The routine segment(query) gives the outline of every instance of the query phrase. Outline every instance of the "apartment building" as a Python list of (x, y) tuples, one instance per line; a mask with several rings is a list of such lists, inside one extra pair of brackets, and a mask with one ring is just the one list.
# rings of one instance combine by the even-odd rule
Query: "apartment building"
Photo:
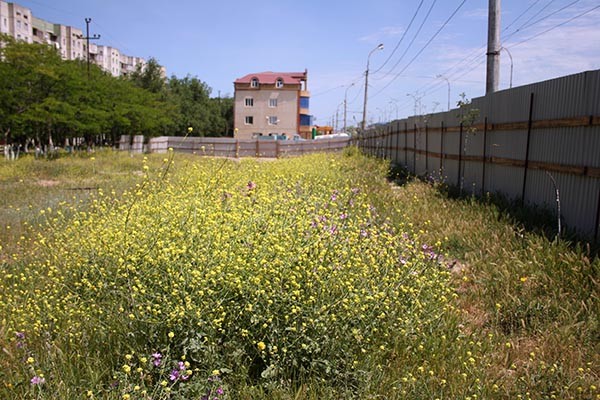
[[(8, 34), (16, 39), (32, 43), (46, 44), (55, 47), (64, 60), (86, 60), (88, 54), (82, 29), (54, 23), (40, 19), (32, 15), (31, 10), (15, 3), (11, 3), (0, 0), (0, 33)], [(116, 48), (109, 46), (90, 43), (89, 55), (91, 62), (97, 65), (105, 71), (116, 77), (131, 74), (140, 64), (143, 70), (146, 63), (144, 59), (140, 57), (128, 56), (122, 53)]]
[(16, 39), (25, 41), (28, 43), (33, 43), (32, 32), (32, 15), (30, 10), (15, 3), (7, 3), (3, 1), (0, 1), (0, 32), (10, 35)]
[(311, 137), (312, 117), (309, 113), (309, 99), (310, 95), (307, 89), (307, 69), (303, 72), (264, 72), (249, 74), (234, 81), (234, 127), (235, 137), (239, 139), (248, 139), (264, 137), (274, 137), (285, 135), (288, 139), (297, 136), (307, 139)]

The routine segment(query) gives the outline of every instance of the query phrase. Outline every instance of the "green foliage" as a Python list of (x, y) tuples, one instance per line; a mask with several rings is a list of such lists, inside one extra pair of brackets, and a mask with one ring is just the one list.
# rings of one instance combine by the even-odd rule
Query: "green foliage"
[(600, 259), (593, 256), (588, 248), (564, 241), (552, 241), (540, 234), (526, 231), (507, 211), (502, 211), (495, 204), (468, 199), (450, 199), (436, 187), (412, 181), (397, 191), (399, 201), (416, 226), (426, 231), (423, 240), (430, 242), (441, 240), (449, 258), (461, 294), (460, 305), (464, 311), (467, 329), (474, 331), (482, 342), (488, 337), (492, 337), (492, 346), (487, 354), (486, 381), (493, 382), (496, 387), (488, 398), (529, 398), (536, 399), (559, 398), (589, 399), (598, 398), (600, 374), (599, 342), (600, 332), (600, 293), (598, 283), (600, 275)]
[[(14, 393), (26, 397), (34, 392), (48, 398), (57, 393), (92, 391), (97, 396), (121, 397), (145, 390), (155, 398), (198, 398), (206, 392), (207, 380), (217, 369), (235, 399), (249, 387), (259, 387), (264, 393), (294, 391), (307, 381), (355, 397), (372, 387), (370, 381), (400, 358), (417, 361), (405, 364), (406, 372), (419, 373), (424, 349), (442, 349), (442, 342), (429, 338), (445, 315), (456, 315), (449, 304), (453, 294), (435, 255), (415, 241), (407, 223), (392, 224), (381, 200), (390, 191), (384, 177), (386, 165), (351, 153), (335, 156), (321, 155), (263, 163), (245, 160), (241, 165), (224, 160), (199, 159), (178, 168), (169, 157), (157, 170), (143, 160), (144, 181), (119, 197), (100, 191), (88, 209), (79, 211), (66, 206), (40, 212), (46, 235), (27, 235), (27, 263), (18, 257), (5, 265), (0, 293), (0, 311), (7, 316), (1, 326), (11, 359), (3, 372)], [(153, 369), (150, 356), (160, 352), (168, 368), (164, 371)], [(170, 378), (174, 370), (183, 371), (179, 360), (192, 375), (188, 380)], [(33, 377), (44, 377), (45, 383), (31, 384)], [(26, 355), (34, 360), (29, 364), (18, 361)], [(455, 332), (444, 341), (457, 339)], [(477, 378), (466, 371), (469, 381)]]
[(143, 134), (147, 137), (163, 135), (184, 135), (190, 125), (201, 135), (221, 136), (231, 131), (233, 116), (233, 104), (231, 99), (210, 99), (210, 87), (198, 79), (187, 77), (183, 79), (172, 78), (168, 81), (163, 77), (161, 67), (155, 59), (150, 59), (144, 70), (139, 69), (128, 78), (115, 78), (92, 64), (88, 78), (86, 64), (81, 61), (63, 61), (56, 50), (48, 46), (17, 41), (3, 34), (0, 39), (0, 130), (6, 143), (34, 144), (41, 147), (50, 144), (62, 146), (72, 142), (76, 138), (84, 138), (87, 144), (115, 144), (121, 135)]
[(460, 122), (466, 130), (467, 133), (475, 133), (477, 129), (473, 126), (475, 122), (479, 118), (480, 110), (472, 107), (471, 100), (467, 98), (464, 92), (459, 95), (460, 99), (457, 103), (459, 110), (458, 118)]
[(182, 135), (187, 132), (187, 127), (193, 127), (193, 135), (202, 136), (222, 136), (230, 132), (232, 126), (233, 116), (233, 100), (229, 98), (218, 99), (210, 98), (211, 90), (207, 84), (194, 77), (187, 76), (181, 79), (172, 76), (168, 82), (167, 86), (169, 98), (177, 107), (177, 120), (175, 131), (178, 135)]
[[(0, 255), (0, 398), (38, 398), (175, 399), (200, 398), (209, 392), (220, 399), (325, 399), (358, 398), (420, 399), (549, 399), (556, 398), (595, 399), (599, 394), (598, 310), (600, 261), (586, 250), (527, 232), (492, 204), (452, 199), (426, 183), (414, 182), (395, 188), (386, 183), (387, 163), (361, 156), (355, 147), (338, 154), (312, 156), (271, 162), (214, 160), (177, 154), (137, 156), (109, 153), (62, 157), (52, 162), (28, 158), (0, 165), (0, 221), (25, 219), (36, 228), (8, 232), (2, 237)], [(74, 185), (99, 187), (84, 203), (69, 205), (57, 199)], [(56, 186), (38, 187), (41, 180), (56, 181)], [(37, 200), (28, 208), (26, 192)], [(120, 184), (114, 192), (108, 188), (111, 181)]]

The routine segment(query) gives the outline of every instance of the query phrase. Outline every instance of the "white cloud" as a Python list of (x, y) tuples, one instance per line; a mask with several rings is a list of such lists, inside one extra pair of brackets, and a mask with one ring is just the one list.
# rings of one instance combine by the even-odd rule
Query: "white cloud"
[(467, 18), (476, 19), (478, 20), (485, 19), (487, 20), (488, 16), (488, 9), (486, 8), (477, 8), (479, 9), (466, 10), (462, 15)]
[(596, 12), (540, 35), (539, 37), (531, 38), (537, 34), (545, 31), (568, 19), (550, 21), (546, 22), (535, 31), (530, 32), (519, 39), (507, 42), (504, 46), (511, 52), (514, 60), (515, 82), (519, 84), (524, 84), (571, 74), (593, 69), (600, 64), (600, 29), (596, 27), (600, 12)]
[(381, 41), (386, 38), (397, 37), (401, 35), (404, 31), (404, 27), (394, 26), (389, 26), (385, 27), (382, 27), (376, 32), (360, 37), (358, 41), (367, 42), (374, 42)]

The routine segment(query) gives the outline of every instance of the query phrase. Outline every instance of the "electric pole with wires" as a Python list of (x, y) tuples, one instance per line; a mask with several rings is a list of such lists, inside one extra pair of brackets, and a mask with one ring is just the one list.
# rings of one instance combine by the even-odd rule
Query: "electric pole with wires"
[(486, 94), (492, 93), (498, 90), (500, 53), (501, 48), (500, 43), (500, 7), (501, 0), (489, 0), (488, 21), (488, 42), (487, 53), (486, 88)]
[(100, 39), (101, 36), (99, 34), (95, 34), (91, 37), (90, 38), (89, 29), (89, 25), (92, 20), (91, 18), (85, 18), (86, 26), (86, 35), (87, 36), (83, 37), (79, 34), (79, 39), (85, 39), (86, 41), (86, 45), (87, 65), (87, 69), (88, 81), (90, 77), (90, 40), (96, 40)]

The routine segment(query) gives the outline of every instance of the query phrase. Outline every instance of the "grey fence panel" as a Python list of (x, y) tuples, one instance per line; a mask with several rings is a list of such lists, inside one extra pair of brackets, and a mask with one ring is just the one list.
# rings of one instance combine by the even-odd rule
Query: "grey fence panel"
[[(556, 182), (561, 195), (562, 216), (566, 223), (583, 233), (600, 239), (600, 69), (501, 91), (476, 99), (467, 107), (423, 116), (413, 116), (393, 123), (387, 129), (393, 132), (394, 139), (388, 140), (383, 153), (378, 151), (381, 139), (374, 130), (365, 133), (366, 140), (360, 142), (369, 154), (385, 157), (391, 156), (393, 161), (418, 175), (439, 176), (450, 185), (462, 186), (464, 194), (473, 193), (498, 192), (507, 197), (546, 207), (552, 212), (556, 206), (555, 191), (551, 176)], [(477, 110), (478, 114), (473, 122), (474, 133), (469, 132), (469, 109)], [(459, 127), (464, 122), (462, 135)]]
[(175, 151), (195, 154), (203, 156), (228, 157), (264, 157), (271, 158), (298, 155), (314, 152), (333, 152), (343, 150), (350, 142), (349, 138), (322, 139), (317, 141), (292, 141), (238, 140), (231, 138), (185, 137), (159, 137), (150, 139), (147, 151), (160, 153), (167, 152), (170, 147)]

